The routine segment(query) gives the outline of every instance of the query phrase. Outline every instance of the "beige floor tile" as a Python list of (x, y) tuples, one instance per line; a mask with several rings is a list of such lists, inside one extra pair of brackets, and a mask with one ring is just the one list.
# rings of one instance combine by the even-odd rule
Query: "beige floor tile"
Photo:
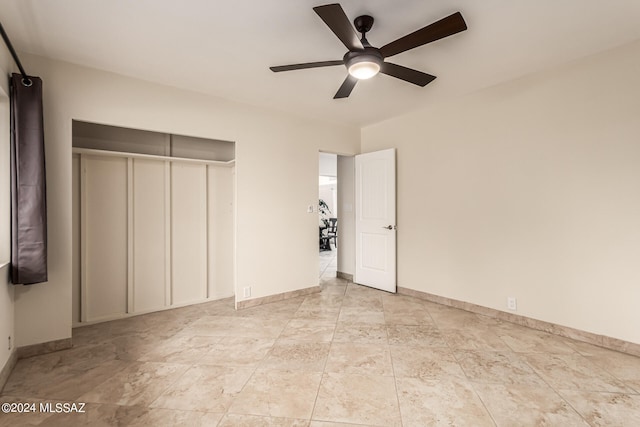
[(440, 328), (447, 329), (463, 329), (469, 327), (473, 327), (474, 328), (480, 325), (492, 327), (496, 327), (501, 323), (498, 321), (490, 318), (466, 311), (436, 304), (431, 304), (426, 306), (435, 324)]
[[(600, 356), (605, 358), (610, 357), (615, 357), (616, 354), (623, 354), (616, 351), (611, 350), (592, 344), (585, 342), (569, 339), (567, 339), (567, 344), (578, 353), (584, 356)], [(635, 357), (637, 356), (625, 355), (631, 357)]]
[(235, 334), (232, 331), (237, 322), (243, 321), (237, 316), (216, 316), (206, 315), (198, 319), (187, 327), (183, 329), (182, 334), (189, 336), (232, 336)]
[(401, 345), (448, 348), (447, 344), (439, 330), (433, 326), (427, 325), (403, 325), (391, 324), (387, 326), (388, 341), (390, 345)]
[(267, 369), (294, 370), (322, 372), (329, 352), (330, 343), (301, 342), (297, 341), (283, 341), (279, 340), (271, 349), (260, 365), (260, 368)]
[(340, 313), (340, 306), (301, 306), (295, 314), (293, 319), (302, 319), (323, 320), (336, 322), (338, 318)]
[(229, 413), (234, 414), (256, 415), (300, 419), (309, 419), (311, 415), (318, 388), (322, 374), (318, 372), (300, 371), (286, 371), (257, 369), (242, 391), (237, 397), (229, 409)]
[(79, 400), (84, 402), (107, 403), (122, 405), (149, 405), (186, 371), (188, 367), (184, 365), (149, 362), (137, 362), (131, 366), (117, 373), (106, 381), (100, 384), (92, 390), (80, 396)]
[(201, 305), (194, 305), (177, 309), (137, 316), (128, 317), (110, 322), (110, 326), (109, 333), (111, 337), (125, 336), (129, 336), (133, 334), (154, 334), (163, 337), (168, 337), (178, 332), (193, 320), (200, 317), (203, 313), (201, 309)]
[(443, 348), (432, 348), (401, 346), (390, 346), (394, 373), (396, 378), (403, 377), (409, 377), (438, 380), (444, 380), (452, 378), (457, 378), (464, 379), (465, 375), (455, 358), (449, 349)]
[(495, 328), (477, 324), (473, 326), (466, 326), (463, 328), (439, 328), (444, 339), (451, 348), (456, 349), (474, 350), (495, 351), (512, 351), (503, 340), (502, 341), (495, 331)]
[(309, 421), (297, 419), (283, 418), (268, 417), (249, 415), (226, 414), (218, 426), (219, 427), (309, 427)]
[(389, 293), (370, 287), (350, 282), (349, 282), (347, 286), (347, 294), (356, 295), (370, 295), (381, 296)]
[(320, 307), (327, 308), (340, 308), (344, 299), (344, 292), (347, 286), (329, 286), (320, 293), (312, 294), (306, 297), (300, 305), (299, 304), (298, 310), (303, 310), (309, 308), (316, 308)]
[(321, 292), (237, 311), (231, 298), (73, 329), (74, 348), (18, 361), (0, 397), (0, 402), (76, 402), (90, 398), (86, 414), (0, 414), (0, 426), (36, 425), (59, 426), (88, 425), (197, 426), (366, 427), (392, 426), (483, 425), (582, 425), (585, 419), (592, 425), (640, 425), (640, 358), (404, 295), (391, 294), (331, 277), (336, 275), (336, 250), (326, 256), (320, 283)]
[(576, 354), (527, 354), (522, 356), (531, 367), (551, 386), (557, 390), (562, 389), (570, 389), (611, 392), (626, 392), (633, 391), (623, 383), (592, 363), (586, 357)]
[(416, 310), (388, 310), (384, 309), (385, 322), (388, 324), (411, 325), (430, 325), (434, 324), (429, 313), (422, 309)]
[(151, 404), (151, 408), (160, 408), (184, 410), (191, 410), (220, 413), (226, 412), (236, 396), (241, 391), (253, 372), (252, 368), (198, 365), (190, 368), (170, 387)]
[(80, 414), (75, 413), (65, 414), (52, 414), (41, 426), (98, 426), (165, 427), (184, 426), (197, 427), (216, 427), (224, 414), (211, 413), (192, 411), (182, 411), (162, 409), (155, 409), (142, 406), (124, 406), (105, 404), (86, 404), (86, 413)]
[(334, 342), (365, 343), (372, 344), (382, 344), (386, 345), (388, 343), (387, 336), (387, 327), (383, 324), (351, 322), (339, 322), (338, 321), (333, 341)]
[(168, 339), (167, 337), (163, 337), (147, 332), (141, 332), (128, 335), (123, 335), (115, 337), (106, 342), (113, 346), (113, 350), (116, 358), (123, 360), (137, 361), (144, 357), (148, 353), (156, 349), (165, 343)]
[(119, 336), (126, 336), (134, 334), (143, 333), (148, 332), (150, 327), (143, 316), (134, 316), (130, 317), (112, 321), (108, 323), (110, 323), (110, 335), (114, 337)]
[(238, 316), (243, 317), (261, 318), (270, 320), (277, 319), (282, 319), (289, 320), (299, 308), (305, 297), (298, 297), (257, 306), (238, 311)]
[(337, 265), (334, 269), (332, 265), (331, 268), (327, 268), (325, 272), (320, 276), (320, 285), (342, 285), (347, 286), (349, 282), (344, 279), (336, 277), (337, 271)]
[(583, 355), (588, 360), (602, 369), (611, 374), (618, 379), (623, 381), (633, 388), (636, 392), (640, 393), (640, 357), (622, 353), (594, 346), (584, 343), (573, 343), (570, 345)]
[(321, 281), (320, 285), (322, 290), (322, 294), (327, 295), (343, 296), (346, 292), (346, 285), (342, 279), (335, 279), (331, 281)]
[(385, 324), (384, 312), (380, 309), (374, 309), (365, 307), (351, 306), (343, 306), (340, 311), (338, 320), (342, 322), (351, 322)]
[(626, 386), (634, 391), (635, 391), (636, 394), (640, 394), (640, 380), (625, 380), (624, 382)]
[(188, 364), (193, 364), (199, 362), (223, 337), (199, 336), (178, 335), (158, 343), (153, 349), (148, 351), (137, 360), (142, 361), (150, 361), (167, 363)]
[(331, 373), (325, 373), (322, 379), (312, 419), (318, 421), (328, 421), (345, 423), (364, 424), (389, 427), (401, 425), (400, 416), (393, 377), (386, 377), (371, 375), (362, 375)]
[(171, 313), (171, 317), (165, 319), (165, 317), (160, 313), (151, 313), (145, 317), (152, 316), (146, 321), (149, 326), (147, 332), (163, 337), (169, 337), (177, 333), (178, 333), (202, 315), (199, 309), (197, 312), (187, 313), (180, 315)]
[(331, 320), (321, 321), (323, 320), (299, 319), (292, 319), (287, 325), (281, 334), (279, 338), (282, 339), (302, 341), (325, 342), (330, 342), (333, 338), (336, 327), (336, 322)]
[[(39, 426), (53, 426), (57, 427), (66, 426), (95, 426), (102, 427), (118, 425), (119, 420), (126, 416), (125, 413), (128, 412), (124, 407), (116, 405), (107, 405), (95, 403), (87, 403), (83, 409), (83, 413), (53, 413), (42, 422)], [(145, 410), (141, 408), (136, 408), (138, 413), (141, 413)], [(20, 426), (25, 424), (16, 424)]]
[(424, 380), (417, 378), (397, 378), (398, 396), (402, 418), (402, 427), (447, 426), (494, 426), (493, 420), (471, 386), (465, 381), (452, 379), (447, 381)]
[(116, 359), (116, 346), (109, 341), (101, 344), (81, 346), (20, 360), (17, 367), (24, 367), (31, 371), (44, 372), (61, 368), (70, 368), (77, 371), (94, 368), (102, 363)]
[(383, 293), (381, 296), (381, 299), (385, 307), (389, 307), (391, 305), (419, 305), (428, 311), (428, 306), (429, 302), (412, 297), (407, 295), (387, 293)]
[(321, 421), (311, 421), (311, 422), (308, 427), (378, 427), (376, 426), (364, 424), (342, 423), (329, 422)]
[(46, 371), (37, 369), (30, 363), (33, 358), (20, 360), (4, 387), (3, 394), (25, 397), (29, 396), (53, 399), (73, 400), (84, 394), (111, 377), (118, 372), (133, 364), (134, 362), (115, 360), (108, 360), (92, 367), (83, 366), (83, 369), (74, 369), (68, 366), (53, 367)]
[(382, 301), (380, 295), (364, 293), (365, 294), (355, 293), (352, 292), (348, 294), (343, 298), (342, 305), (343, 308), (357, 308), (365, 310), (378, 311), (383, 311), (383, 306)]
[(472, 385), (499, 426), (561, 426), (565, 427), (576, 426), (589, 426), (582, 418), (569, 404), (552, 389), (548, 387), (529, 387), (516, 384), (505, 385), (476, 383)]
[(560, 390), (559, 392), (583, 417), (591, 426), (618, 426), (623, 427), (640, 425), (640, 395), (621, 394), (617, 393), (593, 392), (570, 390)]
[(382, 297), (384, 305), (385, 320), (387, 324), (418, 325), (431, 325), (436, 326), (426, 306), (417, 300), (405, 297), (395, 298), (392, 296)]
[(243, 366), (248, 367), (255, 366), (264, 359), (275, 342), (274, 338), (257, 338), (235, 337), (223, 337), (217, 342), (216, 346), (203, 356), (198, 363), (208, 365), (233, 366)]
[(546, 384), (539, 375), (518, 355), (512, 352), (492, 352), (478, 351), (458, 350), (453, 352), (468, 379), (474, 382), (504, 384), (515, 384), (535, 386), (545, 386)]
[(236, 316), (240, 313), (235, 308), (235, 298), (231, 298), (226, 300), (218, 301), (213, 301), (208, 303), (200, 304), (202, 313), (201, 315), (222, 316)]
[(568, 354), (576, 352), (568, 344), (569, 340), (552, 334), (516, 325), (511, 324), (508, 326), (501, 326), (496, 333), (504, 343), (508, 345), (513, 351), (521, 353), (563, 353)]
[(0, 398), (0, 403), (14, 404), (23, 403), (35, 404), (35, 407), (30, 406), (28, 412), (26, 411), (19, 412), (15, 411), (4, 412), (0, 413), (0, 427), (31, 426), (37, 426), (42, 425), (43, 422), (53, 414), (40, 411), (40, 403), (47, 403), (45, 402), (55, 403), (56, 401), (52, 399), (40, 399), (31, 397), (27, 399), (23, 397), (17, 397), (4, 394)]
[(390, 351), (388, 347), (383, 345), (363, 344), (341, 343), (333, 343), (326, 363), (325, 372), (352, 374), (374, 375), (387, 376), (393, 376), (393, 370), (391, 360)]
[(173, 427), (178, 426), (201, 427), (216, 427), (224, 414), (216, 413), (193, 411), (184, 411), (154, 408), (144, 408), (147, 410), (143, 414), (133, 417), (129, 417), (122, 420), (119, 419), (120, 425), (147, 427), (151, 426), (156, 427)]
[(103, 343), (105, 341), (111, 338), (110, 334), (111, 322), (104, 322), (98, 324), (74, 328), (72, 331), (72, 342), (74, 347)]
[(255, 317), (225, 316), (203, 316), (184, 329), (181, 333), (188, 335), (211, 336), (234, 336), (245, 337), (268, 338), (277, 338), (287, 324), (288, 320), (280, 318), (272, 319), (264, 319)]

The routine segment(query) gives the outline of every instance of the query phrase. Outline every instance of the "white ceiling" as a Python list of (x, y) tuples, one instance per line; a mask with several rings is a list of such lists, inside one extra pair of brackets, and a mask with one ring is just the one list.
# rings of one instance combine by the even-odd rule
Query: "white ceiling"
[(341, 59), (346, 49), (313, 11), (312, 7), (330, 2), (319, 0), (232, 0), (0, 0), (0, 19), (17, 50), (57, 59), (242, 102), (336, 122), (362, 126), (402, 114), (416, 108), (454, 97), (640, 39), (640, 0), (429, 0), (342, 0), (341, 4), (350, 20), (361, 14), (371, 14), (376, 20), (367, 39), (378, 47), (459, 10), (468, 23), (467, 31), (392, 57), (390, 61), (438, 76), (434, 82), (423, 88), (383, 75), (359, 83), (348, 99), (332, 100), (333, 96), (346, 76), (346, 70), (341, 66), (273, 74), (267, 67), (293, 63)]

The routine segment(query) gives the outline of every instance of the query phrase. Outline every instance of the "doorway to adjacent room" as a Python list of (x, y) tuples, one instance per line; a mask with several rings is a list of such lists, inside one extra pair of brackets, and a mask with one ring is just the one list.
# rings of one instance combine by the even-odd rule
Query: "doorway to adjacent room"
[(337, 273), (338, 253), (338, 188), (337, 155), (329, 153), (319, 153), (319, 189), (318, 204), (319, 246), (318, 244), (319, 253), (320, 279), (326, 279), (335, 278)]

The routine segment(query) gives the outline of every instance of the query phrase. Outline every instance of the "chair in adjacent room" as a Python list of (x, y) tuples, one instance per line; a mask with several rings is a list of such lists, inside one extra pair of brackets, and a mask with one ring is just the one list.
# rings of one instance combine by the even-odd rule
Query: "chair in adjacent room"
[(337, 218), (329, 218), (329, 224), (327, 228), (327, 235), (329, 238), (329, 243), (332, 239), (336, 248), (337, 246)]

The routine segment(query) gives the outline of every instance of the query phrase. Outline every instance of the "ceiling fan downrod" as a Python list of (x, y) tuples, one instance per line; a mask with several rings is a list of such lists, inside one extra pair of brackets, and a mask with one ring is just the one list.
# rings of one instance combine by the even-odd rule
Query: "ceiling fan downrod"
[(370, 31), (372, 27), (374, 22), (374, 17), (367, 15), (363, 15), (355, 18), (354, 23), (355, 28), (361, 35), (361, 41), (363, 46), (367, 47), (371, 46), (366, 38), (366, 33)]

